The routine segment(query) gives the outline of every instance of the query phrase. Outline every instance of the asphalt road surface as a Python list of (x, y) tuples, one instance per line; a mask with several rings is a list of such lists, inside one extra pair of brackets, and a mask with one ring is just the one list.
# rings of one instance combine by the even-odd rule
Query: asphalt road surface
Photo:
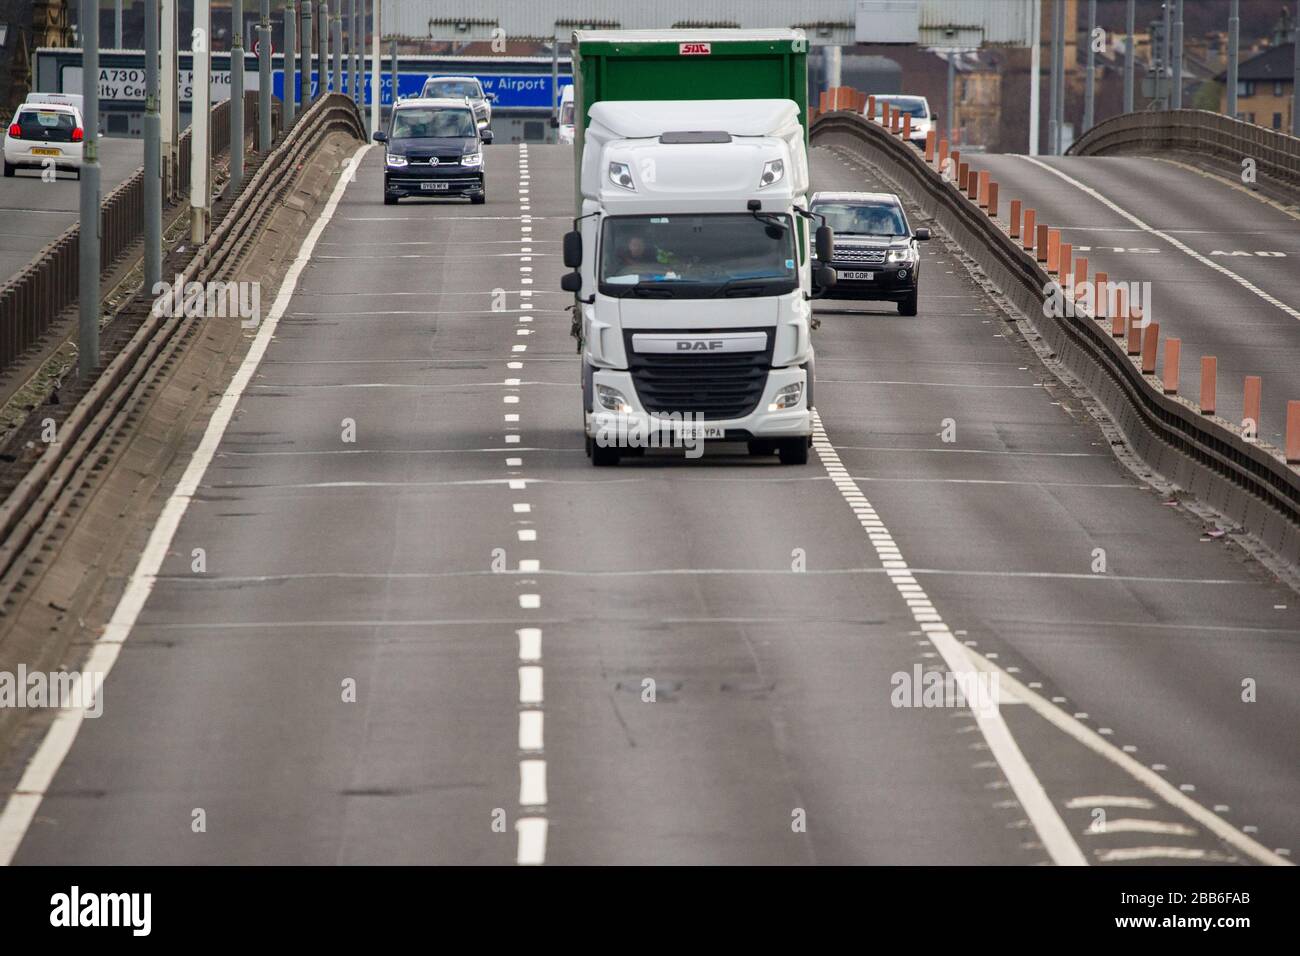
[(1233, 423), (1241, 423), (1245, 375), (1262, 376), (1262, 403), (1258, 434), (1276, 447), (1284, 447), (1286, 402), (1300, 399), (1300, 219), (1300, 213), (1264, 199), (1240, 183), (1229, 182), (1178, 162), (1153, 157), (1028, 157), (1008, 155), (972, 156), (972, 168), (988, 169), (1000, 184), (1004, 218), (1012, 198), (1038, 210), (1038, 221), (1061, 229), (1061, 238), (1089, 260), (1089, 271), (1106, 271), (1111, 280), (1150, 282), (1153, 300), (1146, 313), (1160, 324), (1160, 339), (1176, 336), (1182, 340), (1182, 392), (1195, 401), (1199, 396), (1200, 356), (1213, 354), (1218, 360), (1218, 412)]
[[(663, 451), (598, 471), (582, 454), (578, 360), (559, 283), (561, 238), (571, 220), (572, 160), (568, 147), (489, 148), (489, 203), (380, 203), (380, 153), (372, 149), (334, 214), (171, 542), (157, 580), (106, 684), (103, 716), (83, 724), (15, 855), (20, 863), (868, 863), (966, 864), (1275, 862), (1300, 843), (1296, 596), (1180, 507), (1166, 503), (1114, 457), (1104, 433), (1046, 372), (939, 238), (926, 246), (919, 317), (819, 305), (817, 402), (823, 428), (810, 464), (791, 468), (723, 446), (694, 461)], [(898, 680), (965, 659), (1002, 681), (1003, 706), (977, 719), (967, 707), (894, 706)], [(819, 148), (812, 159), (817, 189), (881, 188), (866, 172)]]
[[(73, 173), (60, 171), (55, 182), (44, 182), (41, 169), (19, 169), (13, 178), (0, 178), (0, 282), (16, 274), (29, 264), (40, 250), (78, 220), (80, 184)], [(104, 196), (134, 173), (143, 164), (143, 140), (105, 137), (100, 139), (101, 187)]]

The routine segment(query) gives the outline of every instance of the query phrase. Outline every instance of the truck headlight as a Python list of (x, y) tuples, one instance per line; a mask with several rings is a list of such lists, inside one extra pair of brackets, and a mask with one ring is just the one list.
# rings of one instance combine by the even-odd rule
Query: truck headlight
[(782, 387), (776, 394), (768, 407), (768, 412), (773, 412), (793, 408), (799, 404), (802, 398), (803, 388), (803, 382)]
[(767, 161), (764, 165), (762, 174), (760, 178), (759, 188), (764, 188), (772, 185), (782, 180), (785, 174), (784, 160), (779, 159)]
[(632, 411), (632, 407), (621, 391), (608, 386), (596, 384), (596, 398), (599, 405), (608, 410), (623, 413), (628, 413)]
[(625, 163), (610, 162), (608, 172), (610, 181), (620, 187), (632, 191), (637, 191), (631, 174), (629, 165)]
[(388, 153), (386, 156), (386, 162), (389, 167), (398, 168), (408, 166), (408, 159), (403, 155)]
[(463, 166), (470, 167), (477, 167), (482, 165), (483, 156), (481, 151), (475, 153), (463, 155), (461, 161)]

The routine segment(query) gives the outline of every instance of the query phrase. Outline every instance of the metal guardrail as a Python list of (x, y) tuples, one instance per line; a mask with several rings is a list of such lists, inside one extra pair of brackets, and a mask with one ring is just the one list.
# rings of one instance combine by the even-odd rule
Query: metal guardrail
[(1139, 152), (1144, 153), (1178, 150), (1217, 157), (1236, 164), (1247, 158), (1254, 159), (1259, 176), (1300, 189), (1300, 139), (1291, 135), (1209, 111), (1185, 109), (1126, 113), (1105, 120), (1080, 137), (1068, 150), (1069, 155), (1089, 156)]
[(1203, 415), (1189, 402), (1163, 393), (1152, 376), (1145, 376), (1110, 332), (1081, 306), (1056, 319), (1044, 317), (1044, 304), (1053, 279), (1029, 252), (954, 184), (927, 163), (919, 151), (875, 123), (848, 112), (833, 112), (818, 118), (810, 131), (814, 145), (839, 145), (859, 155), (880, 170), (934, 217), (976, 262), (1007, 299), (1032, 321), (1063, 363), (1107, 406), (1139, 456), (1189, 491), (1208, 500), (1255, 533), (1288, 562), (1300, 565), (1300, 471), (1221, 421)]
[[(80, 223), (76, 223), (43, 248), (25, 268), (0, 285), (0, 371), (7, 369), (44, 336), (61, 312), (77, 301), (79, 293), (79, 268)], [(106, 270), (142, 236), (144, 225), (143, 171), (142, 167), (101, 200), (100, 237), (100, 260)], [(191, 133), (188, 129), (181, 135), (174, 173), (164, 169), (163, 203), (182, 201), (188, 192), (190, 181)], [(214, 155), (228, 151), (231, 140), (229, 100), (212, 107), (212, 148)], [(257, 133), (257, 93), (246, 94), (245, 123), (246, 133)]]
[[(206, 318), (156, 315), (147, 296), (141, 296), (136, 304), (143, 316), (138, 328), (58, 426), (59, 441), (47, 446), (0, 505), (0, 609), (8, 616), (10, 600), (39, 549), (58, 532), (61, 521), (99, 461), (105, 443), (112, 440), (133, 405), (146, 395), (148, 385), (162, 376), (180, 348)], [(297, 178), (295, 172), (327, 135), (339, 130), (350, 132), (361, 143), (368, 139), (364, 120), (350, 97), (331, 93), (317, 101), (250, 176), (203, 246), (196, 248), (182, 274), (182, 282), (209, 282), (235, 266), (262, 224)]]

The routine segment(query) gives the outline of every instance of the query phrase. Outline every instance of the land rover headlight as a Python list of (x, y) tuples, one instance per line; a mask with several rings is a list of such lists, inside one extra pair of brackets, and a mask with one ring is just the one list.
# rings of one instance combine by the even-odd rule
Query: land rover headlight
[(386, 162), (389, 167), (404, 167), (408, 165), (408, 159), (403, 155), (388, 153), (386, 156)]
[(775, 184), (779, 182), (784, 178), (785, 172), (785, 167), (784, 160), (780, 159), (767, 161), (764, 165), (762, 174), (760, 178), (759, 188), (764, 188)]
[(463, 155), (461, 161), (463, 166), (472, 167), (481, 166), (483, 158), (482, 151)]
[(632, 191), (637, 191), (628, 164), (619, 162), (610, 162), (608, 170), (609, 178), (611, 182), (620, 187)]
[(888, 263), (906, 263), (912, 261), (912, 254), (910, 248), (893, 249), (888, 252), (887, 259)]
[(768, 407), (768, 412), (773, 412), (793, 408), (799, 404), (802, 398), (803, 388), (803, 383), (797, 383), (783, 387), (779, 390)]
[(631, 405), (621, 391), (611, 387), (598, 384), (596, 388), (596, 398), (599, 405), (608, 410), (623, 413), (628, 413), (632, 411)]

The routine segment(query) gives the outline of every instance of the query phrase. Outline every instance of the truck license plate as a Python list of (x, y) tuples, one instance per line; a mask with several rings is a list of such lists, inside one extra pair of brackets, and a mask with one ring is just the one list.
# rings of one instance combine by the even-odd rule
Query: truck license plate
[(725, 435), (725, 429), (721, 427), (683, 424), (679, 427), (678, 434), (684, 440), (711, 439), (723, 439)]
[(853, 281), (869, 281), (873, 279), (874, 273), (866, 271), (841, 271), (837, 274), (842, 278)]
[(446, 191), (449, 187), (449, 183), (443, 182), (425, 182), (421, 184), (422, 190), (433, 191)]

